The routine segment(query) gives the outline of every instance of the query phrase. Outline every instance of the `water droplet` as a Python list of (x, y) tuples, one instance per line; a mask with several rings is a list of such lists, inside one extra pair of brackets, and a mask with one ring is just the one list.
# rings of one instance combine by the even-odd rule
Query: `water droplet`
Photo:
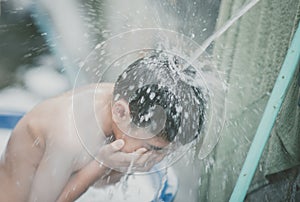
[(155, 93), (153, 92), (152, 91), (149, 97), (152, 101), (153, 100), (155, 96)]
[(134, 85), (130, 85), (129, 88), (129, 90), (133, 90), (135, 86)]
[(116, 94), (114, 100), (117, 101), (119, 99), (120, 95), (121, 94)]
[(125, 79), (127, 77), (127, 73), (125, 71), (122, 75), (122, 79)]

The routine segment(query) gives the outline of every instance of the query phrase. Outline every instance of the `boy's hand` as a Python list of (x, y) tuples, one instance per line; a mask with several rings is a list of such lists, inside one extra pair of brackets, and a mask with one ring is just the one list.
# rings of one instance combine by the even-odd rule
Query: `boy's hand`
[(109, 144), (102, 147), (99, 152), (97, 158), (100, 161), (104, 163), (104, 165), (113, 169), (116, 170), (123, 172), (133, 172), (137, 171), (144, 172), (149, 170), (164, 157), (163, 155), (155, 154), (155, 153), (151, 151), (147, 151), (147, 149), (145, 148), (141, 148), (131, 153), (127, 153), (120, 151), (123, 148), (124, 144), (124, 140), (120, 139), (117, 140)]
[[(93, 160), (87, 165), (72, 176), (57, 201), (58, 202), (62, 202), (73, 201), (76, 199), (88, 189), (90, 185), (94, 184), (96, 182), (95, 186), (103, 186), (118, 182), (125, 172), (130, 173), (136, 171), (144, 172), (150, 170), (153, 166), (155, 164), (162, 160), (164, 156), (161, 154), (156, 153), (152, 151), (148, 151), (144, 148), (141, 148), (136, 151), (132, 153), (125, 153), (120, 151), (124, 145), (124, 141), (120, 139), (113, 142), (113, 143), (103, 146), (100, 150), (98, 156), (98, 160), (103, 161), (106, 166), (104, 166), (99, 166), (99, 162)], [(113, 168), (116, 170), (108, 169), (107, 167)]]

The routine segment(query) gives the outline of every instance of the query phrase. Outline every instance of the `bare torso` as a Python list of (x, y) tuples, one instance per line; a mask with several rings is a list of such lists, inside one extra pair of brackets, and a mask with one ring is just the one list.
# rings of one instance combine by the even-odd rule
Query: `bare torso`
[(90, 86), (79, 90), (74, 93), (70, 92), (63, 95), (46, 101), (38, 105), (21, 120), (13, 131), (6, 150), (2, 157), (0, 167), (0, 176), (1, 180), (0, 189), (4, 194), (0, 194), (0, 201), (9, 201), (6, 199), (16, 199), (12, 201), (16, 201), (55, 201), (72, 174), (76, 172), (92, 160), (92, 157), (105, 142), (109, 129), (105, 127), (107, 121), (104, 117), (109, 113), (111, 95), (113, 87), (112, 83), (99, 86)]

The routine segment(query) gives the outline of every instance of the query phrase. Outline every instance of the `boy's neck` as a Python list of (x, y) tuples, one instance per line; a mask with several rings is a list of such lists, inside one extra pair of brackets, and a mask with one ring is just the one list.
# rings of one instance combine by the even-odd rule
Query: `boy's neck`
[(113, 84), (104, 84), (104, 85), (100, 87), (103, 88), (103, 94), (99, 95), (98, 101), (96, 106), (98, 110), (100, 118), (97, 120), (101, 120), (101, 122), (100, 124), (104, 133), (104, 134), (106, 137), (110, 137), (113, 133), (112, 127), (113, 123), (112, 118), (111, 106), (113, 97)]

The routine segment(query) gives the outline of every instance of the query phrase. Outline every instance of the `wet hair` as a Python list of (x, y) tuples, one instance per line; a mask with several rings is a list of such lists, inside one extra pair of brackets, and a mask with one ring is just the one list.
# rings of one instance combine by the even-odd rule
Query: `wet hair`
[(181, 74), (193, 74), (193, 71), (184, 71), (180, 72), (183, 62), (181, 58), (170, 54), (162, 53), (155, 53), (153, 55), (139, 59), (128, 66), (125, 70), (118, 78), (115, 84), (114, 93), (114, 100), (125, 99), (129, 104), (129, 106), (132, 123), (140, 127), (146, 127), (150, 125), (157, 125), (160, 121), (155, 114), (157, 112), (156, 107), (160, 106), (164, 111), (166, 118), (163, 129), (157, 135), (170, 142), (177, 138), (183, 144), (190, 142), (199, 136), (204, 122), (205, 99), (200, 88), (188, 84)]

